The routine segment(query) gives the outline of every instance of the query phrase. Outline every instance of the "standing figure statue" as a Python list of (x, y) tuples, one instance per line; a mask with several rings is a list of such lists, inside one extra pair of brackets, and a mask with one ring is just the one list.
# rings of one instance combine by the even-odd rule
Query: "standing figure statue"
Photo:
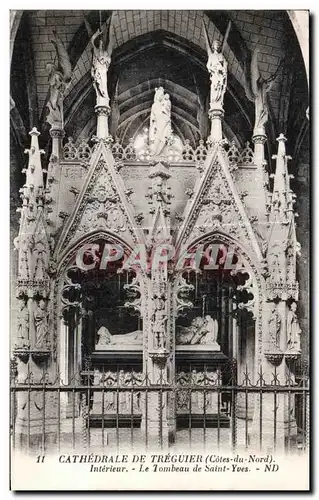
[[(93, 56), (91, 72), (94, 87), (97, 99), (97, 106), (105, 106), (109, 107), (109, 99), (107, 85), (107, 75), (111, 60), (111, 56), (113, 48), (112, 23), (112, 18), (109, 24), (109, 29), (99, 29), (92, 35), (90, 40), (93, 48)], [(97, 44), (95, 41), (99, 39)]]
[(255, 122), (253, 135), (265, 135), (265, 125), (268, 120), (268, 111), (269, 113), (267, 98), (267, 94), (271, 89), (279, 71), (282, 66), (283, 62), (282, 60), (276, 71), (269, 78), (265, 79), (261, 76), (258, 65), (258, 56), (259, 50), (257, 46), (251, 54), (250, 68), (246, 59), (245, 64), (245, 69), (246, 77), (245, 92), (248, 99), (252, 102), (254, 102), (255, 108)]
[(19, 250), (19, 271), (20, 277), (25, 278), (31, 277), (32, 273), (33, 261), (32, 254), (34, 247), (34, 240), (33, 236), (25, 233), (21, 233), (14, 241), (15, 249)]
[(282, 323), (281, 318), (277, 310), (275, 305), (273, 305), (271, 311), (270, 318), (269, 316), (268, 323), (269, 337), (271, 344), (275, 346), (278, 349), (280, 349), (280, 343), (281, 325)]
[(210, 90), (210, 110), (223, 110), (223, 100), (227, 85), (227, 62), (222, 53), (221, 44), (218, 40), (214, 40), (212, 47), (211, 47), (205, 23), (203, 22), (204, 33), (208, 57), (207, 66), (210, 76), (211, 85)]
[(283, 271), (284, 267), (283, 256), (282, 252), (279, 246), (275, 245), (269, 252), (268, 261), (268, 265), (270, 273), (271, 273), (270, 280), (273, 283), (277, 286), (281, 286), (283, 282)]
[(20, 310), (18, 314), (17, 335), (18, 344), (20, 345), (28, 343), (29, 337), (29, 313), (28, 309), (23, 300), (21, 300), (20, 303)]
[(217, 319), (212, 318), (210, 315), (205, 315), (207, 333), (205, 339), (205, 343), (210, 345), (213, 344), (217, 343), (218, 329), (218, 323)]
[(297, 306), (295, 302), (293, 302), (290, 307), (290, 309), (287, 315), (287, 345), (289, 349), (296, 351), (300, 351), (300, 335), (301, 331), (296, 313)]
[(163, 349), (166, 347), (166, 343), (165, 339), (166, 335), (166, 324), (167, 318), (166, 314), (163, 315), (161, 311), (156, 311), (154, 315), (153, 331), (155, 340), (155, 348), (158, 349)]
[(34, 275), (35, 279), (44, 279), (46, 273), (47, 259), (47, 251), (44, 239), (44, 237), (40, 235), (40, 236), (35, 242), (35, 247), (34, 251), (35, 257), (35, 273)]
[(157, 156), (161, 154), (166, 146), (172, 138), (171, 115), (171, 105), (170, 96), (164, 92), (163, 86), (155, 89), (154, 101), (151, 109), (151, 113), (149, 133), (149, 137), (150, 151), (153, 156)]
[(46, 348), (47, 346), (48, 324), (48, 320), (45, 301), (42, 298), (34, 312), (34, 320), (36, 332), (36, 341), (35, 348)]
[(155, 310), (153, 315), (153, 319), (152, 323), (153, 329), (154, 347), (157, 349), (164, 349), (166, 346), (166, 329), (167, 315), (165, 312), (165, 301), (162, 297), (158, 296), (154, 296), (154, 300)]
[(58, 36), (55, 30), (53, 30), (53, 38), (51, 41), (54, 46), (56, 51), (57, 63), (48, 63), (46, 67), (49, 75), (50, 95), (47, 105), (49, 112), (46, 120), (51, 126), (56, 125), (62, 128), (63, 126), (63, 101), (64, 93), (70, 81), (71, 81), (72, 73), (71, 65), (68, 54), (61, 40)]
[(287, 278), (287, 282), (292, 285), (295, 281), (295, 266), (296, 268), (295, 261), (295, 252), (293, 244), (289, 244), (291, 245), (288, 245), (286, 250), (287, 262), (287, 272), (286, 274)]

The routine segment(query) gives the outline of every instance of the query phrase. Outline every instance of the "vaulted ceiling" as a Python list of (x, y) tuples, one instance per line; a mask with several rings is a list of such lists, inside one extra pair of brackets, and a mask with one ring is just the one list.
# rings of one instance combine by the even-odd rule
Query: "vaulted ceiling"
[[(232, 24), (224, 54), (228, 62), (228, 85), (225, 100), (225, 135), (241, 144), (251, 139), (254, 116), (253, 104), (245, 96), (245, 63), (251, 50), (257, 45), (259, 49), (259, 67), (264, 78), (274, 74), (282, 59), (284, 63), (269, 94), (270, 117), (267, 128), (270, 151), (280, 131), (285, 133), (294, 149), (300, 148), (308, 126), (305, 114), (308, 106), (308, 94), (307, 77), (299, 44), (288, 14), (284, 11), (113, 11), (115, 46), (109, 71), (108, 83), (112, 106), (111, 131), (124, 143), (137, 134), (148, 123), (155, 87), (162, 84), (171, 97), (173, 129), (183, 140), (188, 139), (193, 143), (207, 136), (207, 117), (209, 78), (206, 66), (207, 58), (201, 20), (206, 22), (210, 38), (223, 39), (229, 20)], [(112, 11), (58, 11), (41, 10), (37, 11), (16, 11), (12, 20), (11, 98), (12, 106), (11, 115), (12, 133), (18, 145), (28, 145), (28, 132), (34, 125), (40, 129), (43, 146), (49, 141), (48, 126), (45, 120), (49, 86), (46, 64), (54, 61), (55, 53), (51, 40), (52, 30), (55, 29), (67, 48), (73, 68), (73, 76), (65, 97), (65, 133), (75, 138), (89, 138), (95, 131), (94, 101), (95, 97), (90, 75), (91, 53), (89, 38), (84, 21), (85, 15), (94, 31), (110, 17)]]

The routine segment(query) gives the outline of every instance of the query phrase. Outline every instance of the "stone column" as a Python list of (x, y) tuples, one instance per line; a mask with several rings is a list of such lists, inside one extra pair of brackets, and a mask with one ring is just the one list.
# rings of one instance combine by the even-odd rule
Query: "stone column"
[(262, 133), (256, 134), (254, 130), (254, 136), (253, 134), (252, 140), (254, 144), (254, 161), (257, 166), (261, 166), (264, 164), (265, 160), (265, 150), (264, 150), (267, 139), (265, 133)]
[(207, 143), (211, 146), (215, 143), (222, 141), (222, 120), (224, 116), (224, 111), (221, 107), (217, 109), (210, 109), (209, 113), (209, 117), (211, 121), (211, 132), (209, 137), (207, 141)]
[[(60, 323), (60, 331), (59, 354), (59, 373), (60, 381), (65, 385), (69, 384), (68, 369), (68, 327), (66, 322), (62, 316)], [(60, 396), (61, 412), (61, 416), (66, 417), (67, 412), (68, 396), (66, 392), (61, 392)]]
[(245, 392), (238, 392), (236, 399), (236, 411), (237, 441), (237, 445), (242, 448), (246, 446), (246, 437), (249, 442), (249, 435), (253, 417), (255, 404), (255, 395), (248, 391), (250, 386), (255, 383), (254, 363), (255, 357), (255, 322), (244, 322), (244, 327), (240, 332), (240, 350), (238, 347), (237, 350), (236, 357), (238, 362), (237, 366), (238, 380), (238, 384), (248, 388), (247, 397)]
[(172, 372), (171, 368), (172, 360), (172, 342), (170, 336), (170, 318), (168, 312), (170, 310), (169, 303), (170, 299), (169, 286), (167, 282), (160, 282), (160, 275), (165, 276), (157, 268), (152, 270), (152, 274), (150, 286), (150, 297), (148, 303), (149, 319), (147, 327), (147, 350), (145, 354), (145, 362), (144, 369), (146, 372), (149, 384), (158, 388), (147, 393), (147, 423), (146, 420), (146, 408), (144, 404), (144, 415), (142, 421), (142, 429), (148, 434), (148, 441), (150, 448), (167, 447), (169, 439), (169, 421), (171, 424), (172, 416), (171, 406), (173, 404), (168, 390), (164, 390), (172, 380)]
[(47, 183), (46, 190), (46, 205), (47, 219), (50, 229), (56, 228), (59, 222), (57, 210), (58, 210), (58, 203), (61, 178), (61, 169), (60, 162), (63, 157), (63, 146), (62, 142), (65, 135), (62, 125), (55, 124), (50, 130), (50, 135), (52, 139), (52, 150), (48, 167)]
[(109, 106), (103, 105), (97, 105), (95, 106), (95, 110), (97, 117), (97, 132), (96, 137), (98, 140), (101, 139), (108, 139), (109, 137), (108, 122), (108, 117), (110, 114), (111, 110)]
[(265, 159), (265, 144), (267, 140), (264, 129), (260, 129), (254, 129), (254, 133), (252, 139), (254, 146), (254, 163), (256, 167), (255, 171), (251, 173), (254, 176), (255, 190), (254, 194), (256, 202), (254, 205), (254, 210), (258, 218), (258, 225), (262, 235), (267, 221), (266, 215), (267, 197), (267, 188), (269, 188), (269, 177), (266, 169), (267, 163)]
[(36, 334), (34, 320), (34, 311), (35, 307), (32, 290), (31, 292), (30, 290), (28, 293), (27, 307), (29, 312), (29, 331), (28, 340), (30, 347), (34, 347), (36, 342)]
[[(149, 391), (147, 395), (147, 425), (145, 421), (145, 403), (144, 406), (144, 414), (142, 424), (142, 429), (147, 432), (148, 442), (150, 449), (156, 449), (160, 447), (167, 448), (169, 439), (168, 435), (169, 431), (168, 420), (168, 414), (169, 396), (168, 392), (162, 389), (166, 384), (159, 384), (158, 389), (153, 391)], [(163, 379), (165, 379), (166, 371), (165, 369), (166, 361), (162, 355), (161, 358), (151, 358), (152, 369), (153, 373), (158, 371), (162, 365), (163, 368)], [(158, 385), (154, 382), (150, 385)]]
[(51, 155), (56, 157), (60, 160), (62, 156), (62, 141), (65, 135), (65, 133), (62, 127), (63, 126), (61, 126), (56, 125), (51, 127), (50, 131), (50, 135), (52, 139), (52, 151)]
[[(25, 450), (30, 453), (39, 454), (43, 454), (56, 445), (58, 429), (58, 409), (57, 394), (54, 392), (49, 392), (41, 389), (41, 386), (49, 382), (49, 363), (47, 359), (39, 359), (35, 354), (31, 352), (27, 359), (19, 359), (18, 364), (18, 383), (26, 384), (25, 389), (16, 393), (15, 410), (15, 434), (14, 439), (17, 450)], [(36, 390), (28, 390), (28, 386), (32, 388), (35, 384), (40, 388)]]

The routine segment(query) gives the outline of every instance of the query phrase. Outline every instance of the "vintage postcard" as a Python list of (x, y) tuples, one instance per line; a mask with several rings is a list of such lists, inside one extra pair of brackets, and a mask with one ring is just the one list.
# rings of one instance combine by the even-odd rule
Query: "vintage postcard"
[(309, 390), (309, 174), (309, 12), (277, 10), (87, 10), (10, 10), (10, 70), (11, 284), (10, 477), (12, 490), (309, 490), (310, 395)]

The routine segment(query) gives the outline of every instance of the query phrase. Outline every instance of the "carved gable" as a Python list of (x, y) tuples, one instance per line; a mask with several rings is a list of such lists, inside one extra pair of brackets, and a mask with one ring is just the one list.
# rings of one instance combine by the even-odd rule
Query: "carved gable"
[(134, 246), (135, 243), (143, 241), (143, 235), (141, 230), (135, 221), (131, 206), (125, 195), (125, 189), (123, 181), (114, 166), (114, 160), (112, 156), (106, 149), (103, 143), (100, 143), (95, 155), (93, 155), (88, 173), (81, 192), (79, 195), (73, 211), (70, 216), (62, 232), (56, 251), (57, 255), (63, 250), (70, 247), (87, 234), (103, 230), (111, 233), (126, 241), (127, 245)]
[(243, 204), (239, 196), (231, 175), (228, 161), (220, 147), (216, 147), (207, 158), (204, 172), (195, 186), (193, 198), (186, 207), (184, 214), (185, 218), (176, 241), (183, 246), (188, 246), (192, 241), (215, 231), (226, 234), (241, 242), (246, 248), (248, 244), (258, 259), (261, 259), (261, 252), (254, 233)]

